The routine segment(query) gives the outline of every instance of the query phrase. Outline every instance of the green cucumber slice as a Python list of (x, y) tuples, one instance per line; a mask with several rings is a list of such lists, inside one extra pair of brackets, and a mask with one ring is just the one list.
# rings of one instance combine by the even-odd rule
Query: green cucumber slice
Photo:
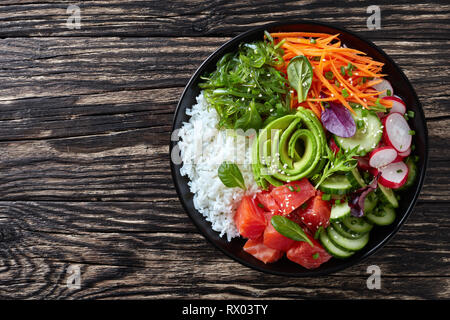
[(366, 197), (364, 203), (364, 212), (365, 214), (374, 210), (378, 202), (378, 197), (377, 197), (375, 192), (370, 192)]
[(341, 219), (346, 216), (350, 214), (351, 210), (350, 206), (349, 206), (347, 201), (345, 201), (338, 204), (336, 204), (336, 203), (332, 205), (330, 217), (330, 221)]
[(385, 207), (378, 209), (380, 210), (375, 210), (366, 214), (365, 213), (365, 218), (372, 223), (380, 226), (384, 226), (389, 225), (395, 221), (396, 215), (395, 211), (392, 207), (385, 206)]
[(347, 258), (354, 254), (354, 252), (352, 251), (342, 249), (335, 245), (329, 238), (327, 234), (327, 232), (323, 231), (320, 234), (319, 239), (326, 251), (336, 258)]
[(394, 208), (396, 208), (400, 205), (399, 204), (392, 189), (385, 187), (379, 183), (378, 184), (378, 194), (380, 197), (380, 199), (381, 201), (390, 205)]
[(373, 227), (373, 226), (374, 225), (362, 218), (355, 217), (350, 215), (342, 219), (342, 223), (349, 229), (354, 232), (361, 233), (366, 233), (370, 231)]
[(378, 144), (382, 136), (383, 131), (381, 122), (379, 118), (375, 112), (360, 108), (354, 108), (355, 114), (351, 114), (356, 123), (360, 123), (364, 124), (359, 128), (358, 127), (354, 136), (348, 138), (344, 138), (334, 135), (334, 138), (338, 146), (345, 151), (347, 151), (357, 146), (358, 146), (358, 154), (363, 156), (374, 149)]
[(408, 170), (408, 175), (407, 180), (404, 185), (399, 188), (398, 190), (404, 190), (410, 188), (414, 183), (417, 177), (417, 166), (416, 164), (411, 157), (408, 157), (405, 162), (405, 163), (408, 167), (409, 171)]
[(361, 249), (368, 243), (369, 239), (369, 233), (365, 233), (362, 237), (354, 239), (351, 239), (344, 237), (337, 232), (332, 226), (331, 226), (327, 228), (327, 230), (329, 239), (337, 246), (350, 251), (356, 251)]
[(356, 239), (361, 237), (365, 234), (355, 232), (350, 230), (341, 223), (342, 222), (336, 221), (330, 221), (331, 224), (336, 231), (337, 232), (344, 237), (351, 239)]
[(320, 190), (326, 193), (333, 194), (341, 195), (346, 194), (352, 191), (354, 188), (346, 176), (342, 174), (334, 174), (323, 181), (321, 185), (319, 187)]
[(346, 174), (347, 177), (350, 182), (353, 186), (355, 188), (359, 188), (367, 186), (360, 174), (358, 169), (356, 168), (354, 168)]

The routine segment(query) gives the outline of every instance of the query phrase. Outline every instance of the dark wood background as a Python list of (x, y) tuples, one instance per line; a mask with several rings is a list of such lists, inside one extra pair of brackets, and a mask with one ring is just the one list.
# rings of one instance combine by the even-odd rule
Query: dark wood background
[[(71, 30), (66, 27), (67, 7), (74, 1), (6, 0), (0, 1), (0, 298), (210, 298), (214, 299), (235, 298), (371, 298), (450, 299), (450, 171), (449, 130), (450, 120), (449, 93), (450, 3), (438, 1), (238, 1), (169, 0), (165, 1), (78, 1), (81, 11), (81, 30)], [(426, 182), (415, 210), (403, 228), (385, 248), (361, 264), (327, 277), (306, 279), (293, 279), (263, 274), (236, 263), (217, 250), (200, 235), (181, 207), (171, 180), (168, 151), (172, 118), (177, 101), (190, 76), (205, 58), (229, 38), (255, 25), (286, 18), (313, 19), (349, 29), (373, 41), (394, 58), (409, 77), (425, 108), (430, 137), (430, 164)], [(367, 290), (367, 267), (373, 264), (380, 266), (382, 273), (382, 289)], [(381, 30), (368, 30), (366, 8), (374, 4), (381, 7)], [(81, 267), (81, 289), (67, 288), (67, 268), (72, 265)]]

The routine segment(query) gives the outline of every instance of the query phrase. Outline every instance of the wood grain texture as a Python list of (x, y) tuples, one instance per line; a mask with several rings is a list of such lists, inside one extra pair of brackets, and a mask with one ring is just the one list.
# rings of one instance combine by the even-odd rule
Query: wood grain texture
[(74, 2), (70, 0), (59, 1), (55, 3), (51, 1), (25, 1), (18, 6), (14, 0), (7, 0), (0, 3), (0, 18), (3, 23), (0, 32), (0, 36), (7, 37), (31, 36), (35, 37), (50, 36), (109, 36), (113, 35), (141, 37), (156, 36), (205, 36), (226, 34), (234, 35), (256, 25), (279, 20), (297, 20), (301, 19), (316, 20), (350, 28), (366, 36), (373, 36), (373, 32), (367, 29), (366, 22), (368, 16), (367, 7), (376, 4), (382, 9), (382, 22), (383, 32), (378, 32), (376, 37), (396, 39), (429, 39), (448, 39), (450, 5), (442, 1), (406, 1), (394, 1), (382, 0), (378, 2), (354, 0), (342, 2), (329, 0), (287, 1), (266, 0), (262, 1), (247, 0), (241, 1), (213, 0), (205, 1), (201, 0), (137, 1), (80, 1), (82, 28), (71, 30), (66, 27), (66, 22), (69, 15), (66, 10)]
[[(0, 4), (0, 298), (40, 299), (45, 298), (81, 299), (160, 298), (263, 298), (272, 299), (295, 298), (365, 298), (450, 299), (449, 247), (450, 209), (450, 151), (448, 147), (450, 116), (448, 73), (450, 5), (435, 1), (419, 1), (413, 6), (407, 1), (376, 1), (382, 11), (382, 30), (367, 31), (366, 22), (368, 1), (204, 1), (81, 1), (82, 26), (81, 30), (68, 30), (65, 25), (67, 7), (72, 1), (6, 1)], [(171, 180), (168, 150), (173, 112), (185, 84), (203, 60), (230, 37), (259, 24), (284, 18), (315, 19), (345, 27), (375, 42), (399, 64), (415, 88), (423, 105), (428, 124), (430, 145), (430, 164), (426, 181), (417, 206), (403, 228), (385, 248), (361, 264), (327, 277), (310, 279), (291, 279), (263, 274), (236, 263), (211, 246), (198, 232), (181, 207)], [(383, 273), (382, 290), (368, 290), (366, 268), (372, 264), (380, 266)], [(67, 289), (67, 268), (72, 265), (81, 266), (82, 289)]]

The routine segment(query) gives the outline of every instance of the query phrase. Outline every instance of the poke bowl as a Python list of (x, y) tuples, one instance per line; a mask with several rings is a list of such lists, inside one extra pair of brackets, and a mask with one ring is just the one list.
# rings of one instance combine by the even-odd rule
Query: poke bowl
[(359, 263), (381, 249), (399, 230), (413, 210), (424, 181), (428, 157), (427, 127), (421, 104), (407, 77), (389, 56), (374, 44), (344, 29), (321, 23), (296, 21), (263, 25), (238, 35), (221, 46), (204, 61), (188, 82), (175, 111), (170, 149), (172, 176), (181, 204), (193, 222), (206, 239), (228, 256), (246, 266), (270, 274), (295, 277), (307, 277), (333, 273)]

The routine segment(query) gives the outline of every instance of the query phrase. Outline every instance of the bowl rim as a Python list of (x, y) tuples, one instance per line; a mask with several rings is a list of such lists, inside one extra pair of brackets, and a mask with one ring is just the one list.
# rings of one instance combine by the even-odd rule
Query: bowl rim
[(195, 208), (193, 213), (189, 210), (180, 189), (180, 184), (176, 176), (176, 167), (171, 158), (173, 147), (178, 143), (170, 138), (169, 153), (169, 157), (172, 179), (179, 199), (185, 212), (203, 237), (216, 248), (227, 256), (247, 267), (263, 273), (286, 277), (297, 278), (314, 277), (332, 274), (350, 267), (359, 264), (374, 254), (382, 248), (395, 236), (411, 214), (422, 189), (426, 175), (426, 170), (428, 166), (429, 156), (428, 129), (422, 103), (420, 101), (414, 88), (402, 70), (390, 56), (372, 42), (346, 29), (331, 24), (303, 19), (298, 20), (276, 21), (258, 25), (233, 37), (214, 50), (200, 65), (192, 75), (185, 86), (175, 109), (173, 119), (171, 131), (171, 137), (175, 129), (177, 117), (181, 109), (181, 104), (189, 90), (199, 76), (209, 64), (211, 60), (215, 58), (230, 46), (240, 41), (253, 33), (261, 32), (268, 29), (292, 25), (308, 24), (310, 25), (327, 27), (352, 36), (363, 42), (377, 51), (392, 65), (398, 70), (399, 74), (405, 83), (409, 86), (409, 90), (417, 104), (420, 115), (423, 120), (424, 146), (424, 153), (423, 162), (418, 179), (414, 195), (405, 212), (392, 231), (372, 248), (354, 260), (342, 260), (342, 263), (324, 270), (309, 270), (298, 273), (289, 273), (281, 271), (264, 269), (243, 259), (219, 246), (203, 229), (193, 216), (194, 213), (203, 217)]

